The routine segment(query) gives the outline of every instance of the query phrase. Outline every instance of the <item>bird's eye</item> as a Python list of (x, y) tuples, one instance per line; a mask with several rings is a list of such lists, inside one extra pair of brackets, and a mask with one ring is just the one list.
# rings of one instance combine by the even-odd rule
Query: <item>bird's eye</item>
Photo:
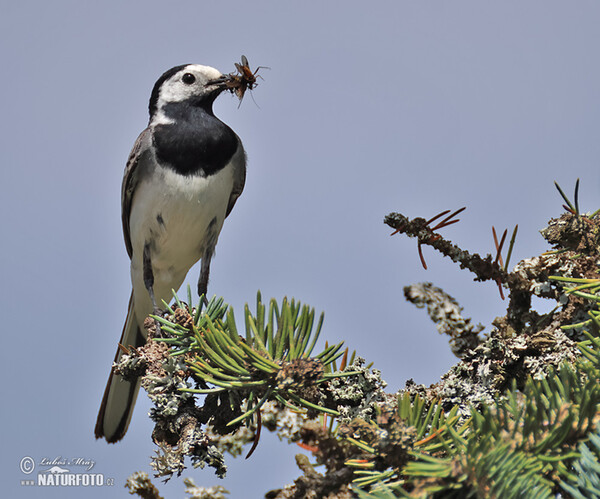
[(194, 75), (190, 73), (186, 73), (182, 76), (182, 80), (184, 84), (190, 85), (194, 83), (196, 79)]

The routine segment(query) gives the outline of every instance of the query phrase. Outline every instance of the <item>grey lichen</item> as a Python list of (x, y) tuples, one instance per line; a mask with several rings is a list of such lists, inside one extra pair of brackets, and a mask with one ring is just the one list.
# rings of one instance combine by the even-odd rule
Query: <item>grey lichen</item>
[(152, 457), (151, 466), (156, 472), (155, 476), (165, 478), (167, 481), (174, 473), (179, 477), (185, 468), (184, 460), (186, 456), (191, 456), (192, 467), (203, 469), (206, 465), (215, 469), (215, 474), (220, 478), (224, 478), (227, 471), (223, 454), (210, 440), (202, 430), (193, 430), (178, 441), (179, 445), (173, 446), (163, 443), (157, 443), (159, 448), (156, 452), (156, 456)]
[(404, 291), (406, 299), (418, 308), (427, 308), (428, 315), (436, 325), (438, 332), (449, 336), (452, 351), (457, 357), (461, 358), (470, 350), (478, 346), (481, 340), (478, 335), (484, 328), (482, 324), (475, 325), (471, 323), (471, 319), (462, 317), (463, 309), (454, 298), (441, 289), (428, 282), (405, 286)]
[(305, 413), (292, 410), (270, 401), (263, 406), (262, 415), (262, 422), (263, 426), (270, 430), (275, 432), (280, 439), (284, 439), (290, 443), (297, 442), (300, 438), (301, 431), (303, 427), (309, 420)]
[[(574, 362), (579, 355), (576, 342), (584, 339), (581, 328), (570, 325), (589, 321), (589, 312), (594, 306), (594, 301), (582, 299), (566, 292), (572, 285), (549, 277), (574, 278), (598, 278), (598, 247), (590, 242), (589, 230), (593, 233), (598, 220), (583, 222), (573, 214), (567, 213), (557, 220), (551, 220), (549, 227), (541, 232), (557, 250), (520, 261), (504, 279), (512, 292), (506, 315), (493, 320), (493, 328), (486, 339), (474, 347), (460, 349), (461, 361), (442, 377), (440, 382), (428, 388), (409, 383), (406, 389), (411, 393), (425, 393), (430, 400), (440, 397), (446, 407), (459, 406), (461, 414), (468, 414), (471, 406), (491, 405), (515, 380), (520, 387), (529, 376), (539, 379), (564, 362)], [(420, 307), (427, 306), (428, 312), (440, 331), (450, 335), (452, 349), (456, 351), (455, 337), (463, 338), (462, 308), (442, 290), (426, 283), (405, 287), (406, 298)], [(531, 305), (533, 295), (547, 300), (555, 306), (549, 313), (538, 313)], [(472, 330), (468, 327), (466, 331), (468, 339)], [(472, 327), (466, 319), (465, 324)]]
[(202, 487), (196, 485), (192, 478), (185, 478), (184, 483), (186, 486), (185, 492), (190, 495), (190, 499), (226, 499), (226, 495), (230, 492), (223, 487), (219, 485), (208, 487)]
[(193, 399), (192, 393), (180, 391), (183, 388), (190, 388), (190, 383), (186, 380), (185, 373), (186, 367), (181, 357), (169, 357), (161, 364), (165, 375), (160, 375), (149, 373), (142, 379), (142, 386), (155, 406), (151, 411), (151, 416), (155, 421), (164, 418), (172, 417), (176, 415), (181, 405), (185, 404), (187, 400)]
[(349, 377), (337, 378), (328, 382), (326, 388), (335, 405), (336, 409), (340, 414), (339, 419), (341, 423), (347, 423), (356, 418), (368, 420), (374, 417), (378, 404), (386, 399), (384, 390), (387, 384), (382, 378), (380, 370), (367, 368), (365, 359), (357, 357), (352, 365), (346, 367), (346, 371), (354, 371), (359, 374)]
[(127, 478), (125, 486), (128, 490), (129, 494), (133, 495), (136, 494), (144, 499), (162, 499), (158, 491), (151, 481), (147, 473), (143, 472), (135, 472)]

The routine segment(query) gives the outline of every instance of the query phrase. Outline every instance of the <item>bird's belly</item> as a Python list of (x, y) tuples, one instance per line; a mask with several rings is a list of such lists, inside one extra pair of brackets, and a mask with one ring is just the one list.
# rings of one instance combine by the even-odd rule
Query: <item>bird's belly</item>
[[(149, 313), (152, 308), (143, 282), (143, 253), (146, 246), (148, 247), (154, 279), (154, 292), (159, 307), (162, 300), (169, 302), (172, 295), (170, 290), (179, 288), (190, 268), (200, 259), (208, 244), (215, 244), (223, 223), (233, 183), (232, 168), (228, 166), (219, 172), (208, 177), (190, 176), (184, 177), (168, 169), (161, 170), (162, 180), (142, 181), (137, 187), (130, 216), (130, 230), (133, 252), (131, 270), (134, 289), (143, 291), (144, 297), (136, 297), (136, 302), (146, 302), (135, 309), (142, 308)], [(207, 240), (209, 234), (214, 235), (212, 242)]]

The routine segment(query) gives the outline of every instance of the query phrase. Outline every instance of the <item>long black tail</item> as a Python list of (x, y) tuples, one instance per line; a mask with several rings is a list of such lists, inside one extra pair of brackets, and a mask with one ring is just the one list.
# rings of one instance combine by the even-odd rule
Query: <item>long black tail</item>
[[(113, 373), (112, 367), (101, 404), (95, 428), (95, 438), (105, 438), (108, 443), (114, 443), (122, 439), (126, 433), (130, 422), (140, 386), (140, 380), (128, 381)], [(128, 312), (121, 337), (120, 344), (126, 347), (132, 346), (137, 347), (142, 346), (146, 341), (138, 324), (133, 307), (133, 292), (129, 302)], [(116, 363), (122, 355), (122, 349), (118, 346), (115, 358)]]

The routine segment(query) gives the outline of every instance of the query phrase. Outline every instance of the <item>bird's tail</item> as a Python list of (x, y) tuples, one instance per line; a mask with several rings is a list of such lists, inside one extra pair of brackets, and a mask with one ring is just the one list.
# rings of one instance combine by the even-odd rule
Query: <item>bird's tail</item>
[[(125, 380), (120, 376), (112, 373), (112, 368), (109, 377), (100, 408), (95, 428), (95, 438), (105, 438), (108, 443), (114, 443), (122, 439), (127, 431), (132, 415), (140, 384), (140, 379), (131, 381)], [(146, 341), (137, 321), (134, 310), (132, 293), (129, 303), (128, 312), (119, 344), (127, 348), (131, 346), (138, 347), (143, 345)], [(119, 345), (115, 358), (116, 363), (119, 359), (123, 352)]]

